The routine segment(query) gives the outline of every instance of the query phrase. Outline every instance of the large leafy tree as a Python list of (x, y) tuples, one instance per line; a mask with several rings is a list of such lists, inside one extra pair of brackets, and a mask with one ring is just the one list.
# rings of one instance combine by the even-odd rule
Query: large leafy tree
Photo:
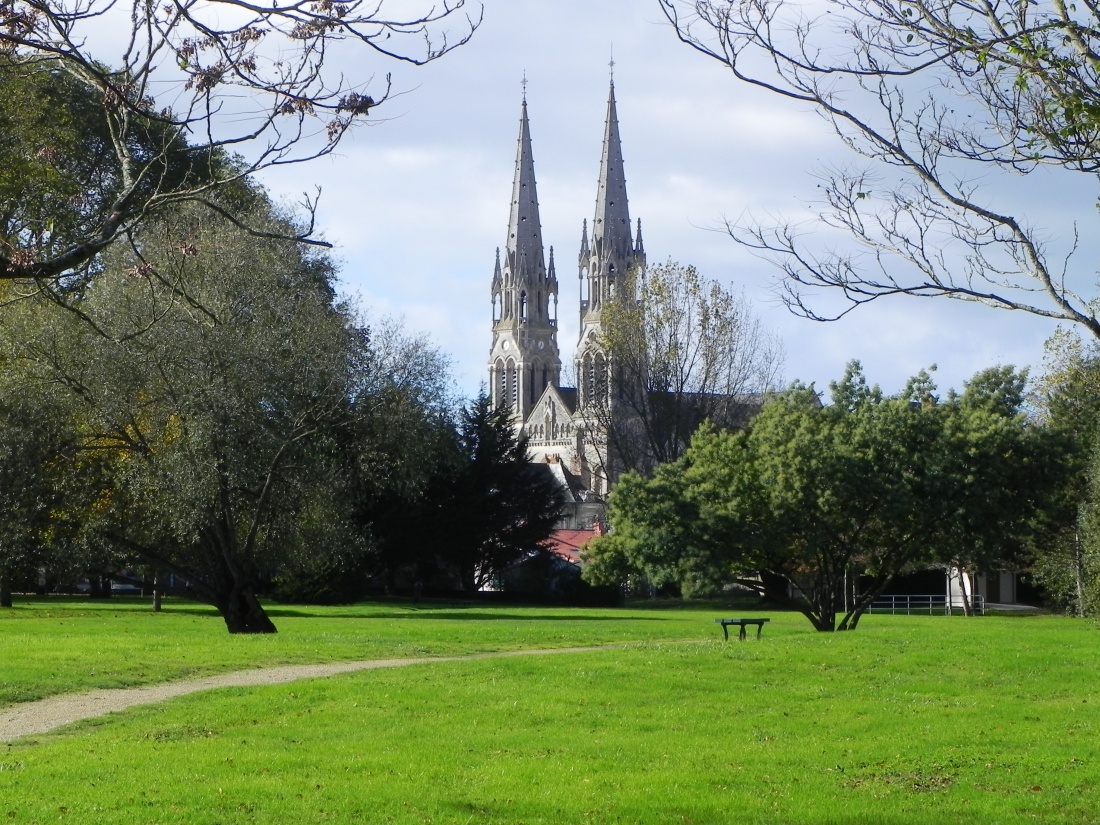
[[(854, 629), (863, 613), (897, 573), (915, 563), (942, 560), (959, 546), (987, 549), (980, 560), (989, 562), (1025, 529), (1041, 489), (1029, 463), (1041, 451), (1023, 419), (978, 402), (990, 395), (977, 391), (965, 401), (936, 402), (928, 375), (918, 375), (899, 396), (889, 398), (867, 384), (857, 364), (852, 364), (842, 380), (832, 385), (832, 404), (821, 407), (813, 390), (799, 386), (771, 400), (746, 431), (734, 433), (702, 428), (681, 460), (658, 468), (650, 480), (631, 474), (622, 479), (611, 500), (612, 533), (590, 545), (592, 559), (585, 576), (602, 583), (630, 569), (653, 580), (713, 586), (733, 582), (801, 610), (819, 631)], [(858, 574), (862, 584), (853, 592), (845, 590)]]
[[(817, 227), (789, 221), (729, 224), (734, 237), (776, 263), (783, 273), (787, 303), (796, 313), (827, 320), (885, 295), (947, 297), (1069, 321), (1100, 337), (1100, 319), (1090, 256), (1078, 252), (1077, 236), (1091, 234), (1073, 226), (1055, 243), (1058, 226), (1044, 226), (1035, 209), (1055, 191), (1091, 190), (1100, 161), (1100, 68), (1094, 45), (1100, 33), (1100, 12), (1095, 4), (1040, 0), (974, 3), (957, 0), (840, 0), (821, 7), (792, 0), (658, 0), (682, 41), (728, 68), (734, 78), (822, 114), (854, 157), (853, 162), (821, 171)], [(1012, 186), (992, 186), (999, 173), (1010, 173)], [(1097, 217), (1087, 205), (1078, 219), (1086, 226)], [(847, 235), (853, 243), (836, 243), (835, 230)]]
[(1057, 496), (1050, 501), (1043, 514), (1044, 536), (1033, 548), (1033, 570), (1037, 582), (1043, 586), (1051, 602), (1079, 616), (1095, 615), (1100, 609), (1100, 521), (1097, 517), (1100, 488), (1100, 443), (1097, 438), (1100, 433), (1100, 353), (1096, 344), (1088, 345), (1073, 333), (1062, 329), (1048, 342), (1046, 370), (1038, 386), (1034, 401), (1040, 420), (1058, 447), (1064, 479)]
[(942, 502), (942, 517), (937, 525), (935, 557), (946, 565), (971, 574), (1001, 569), (1018, 570), (1026, 564), (1028, 546), (1042, 534), (1041, 520), (1068, 480), (1063, 441), (1028, 417), (1025, 409), (1027, 373), (1006, 366), (983, 370), (969, 380), (960, 396), (952, 393), (937, 411), (941, 421), (941, 459), (937, 474), (942, 483), (933, 491)]
[[(367, 118), (389, 96), (389, 76), (370, 84), (378, 67), (390, 62), (426, 63), (466, 42), (480, 21), (480, 9), (470, 15), (467, 0), (432, 3), (361, 2), (357, 0), (267, 3), (262, 7), (238, 0), (116, 3), (112, 0), (57, 2), (6, 0), (0, 6), (0, 136), (0, 266), (0, 279), (53, 279), (86, 269), (100, 252), (139, 223), (181, 201), (201, 202), (260, 233), (292, 231), (299, 238), (312, 238), (312, 226), (250, 225), (248, 213), (214, 197), (215, 190), (265, 168), (302, 162), (330, 153), (354, 124)], [(362, 61), (364, 76), (347, 78), (334, 66), (332, 52), (345, 42), (357, 44), (377, 62)], [(68, 193), (73, 199), (56, 215), (40, 208), (45, 201), (64, 202)], [(233, 163), (210, 161), (238, 154)]]
[(364, 551), (354, 563), (333, 571), (331, 557), (308, 554), (301, 571), (317, 580), (316, 591), (347, 599), (361, 596), (369, 579), (378, 576), (388, 591), (394, 587), (398, 570), (429, 565), (431, 558), (429, 532), (434, 527), (430, 496), (447, 494), (445, 485), (437, 490), (435, 480), (452, 472), (455, 459), (455, 403), (448, 358), (425, 336), (413, 334), (391, 319), (373, 325), (371, 343), (352, 404), (352, 421), (339, 434), (338, 484), (343, 508), (355, 537), (348, 546), (360, 545)]
[(529, 461), (525, 437), (517, 434), (506, 407), (494, 408), (488, 395), (482, 393), (461, 411), (451, 459), (443, 461), (425, 499), (426, 509), (415, 515), (433, 527), (432, 545), (438, 562), (458, 579), (464, 591), (472, 593), (493, 582), (502, 571), (544, 543), (560, 519), (565, 505), (565, 493), (551, 475)]
[(37, 573), (36, 568), (49, 564), (50, 551), (58, 542), (64, 525), (58, 515), (76, 498), (74, 489), (67, 490), (59, 470), (67, 451), (72, 448), (72, 435), (56, 407), (43, 408), (27, 395), (10, 392), (8, 386), (0, 389), (0, 607), (12, 607), (11, 590), (13, 582)]
[[(255, 597), (259, 578), (274, 571), (291, 540), (314, 485), (324, 482), (331, 453), (325, 442), (348, 415), (357, 355), (366, 343), (333, 295), (331, 262), (290, 241), (256, 238), (227, 219), (197, 207), (181, 207), (134, 231), (129, 245), (113, 247), (100, 278), (70, 304), (75, 313), (39, 300), (36, 312), (12, 314), (4, 328), (11, 365), (29, 393), (44, 385), (66, 388), (77, 409), (82, 453), (102, 456), (104, 494), (89, 530), (101, 541), (118, 546), (185, 580), (196, 597), (217, 606), (231, 632), (271, 632), (275, 629)], [(255, 192), (248, 219), (276, 236), (294, 232), (291, 223)]]
[(758, 410), (764, 395), (778, 383), (783, 362), (783, 347), (774, 335), (765, 330), (746, 299), (701, 276), (695, 268), (669, 262), (629, 273), (622, 295), (604, 307), (600, 345), (609, 366), (605, 374), (591, 378), (608, 384), (604, 391), (587, 393), (586, 413), (596, 418), (612, 466), (618, 471), (648, 472), (655, 464), (676, 460), (685, 450), (695, 429), (705, 420), (728, 427), (742, 426)]

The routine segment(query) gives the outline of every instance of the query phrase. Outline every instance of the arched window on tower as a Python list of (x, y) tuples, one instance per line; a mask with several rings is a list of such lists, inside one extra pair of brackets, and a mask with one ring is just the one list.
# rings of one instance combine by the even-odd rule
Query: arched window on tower
[(595, 371), (594, 381), (595, 393), (594, 400), (601, 405), (606, 405), (608, 398), (608, 377), (607, 362), (603, 353), (598, 353), (595, 358), (594, 363)]
[(493, 390), (493, 398), (494, 406), (498, 407), (506, 403), (507, 395), (507, 373), (505, 364), (503, 360), (497, 360), (495, 368), (495, 378)]
[(515, 362), (510, 359), (507, 363), (504, 372), (503, 392), (502, 403), (516, 409), (516, 391), (517, 379)]
[(527, 294), (525, 291), (520, 293), (520, 322), (525, 323), (528, 319), (528, 309)]
[(593, 361), (591, 354), (584, 355), (582, 371), (584, 402), (585, 406), (590, 405), (595, 402), (595, 391)]

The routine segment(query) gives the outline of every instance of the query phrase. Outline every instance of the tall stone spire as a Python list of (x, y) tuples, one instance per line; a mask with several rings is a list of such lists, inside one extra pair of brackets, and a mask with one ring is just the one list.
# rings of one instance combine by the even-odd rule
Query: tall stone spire
[(605, 356), (599, 350), (603, 307), (609, 300), (634, 298), (625, 294), (629, 272), (645, 267), (645, 255), (641, 244), (640, 221), (637, 246), (632, 236), (613, 79), (610, 85), (594, 216), (591, 229), (591, 242), (586, 227), (583, 231), (579, 261), (582, 290), (580, 305), (580, 334), (576, 357), (578, 388), (582, 405), (591, 401), (591, 394), (604, 385), (609, 374)]
[(509, 260), (513, 262), (512, 272), (518, 275), (535, 274), (544, 267), (541, 229), (526, 99), (523, 99), (519, 135), (508, 232), (507, 253)]
[(523, 420), (548, 384), (557, 384), (560, 374), (560, 360), (556, 338), (557, 327), (556, 312), (558, 287), (552, 261), (549, 272), (545, 265), (526, 96), (523, 97), (510, 215), (503, 262), (498, 258), (491, 289), (493, 309), (493, 342), (489, 359), (491, 396), (494, 404), (510, 406), (518, 422)]
[(594, 219), (592, 229), (593, 240), (597, 250), (602, 250), (605, 257), (616, 256), (629, 256), (633, 251), (629, 210), (626, 192), (626, 185), (613, 82), (610, 87)]

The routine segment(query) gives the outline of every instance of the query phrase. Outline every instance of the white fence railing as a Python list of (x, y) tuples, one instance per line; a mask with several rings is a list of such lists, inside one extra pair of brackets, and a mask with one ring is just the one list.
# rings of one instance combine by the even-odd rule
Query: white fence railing
[[(959, 596), (949, 597), (945, 595), (882, 595), (875, 600), (867, 612), (883, 614), (907, 614), (941, 615), (964, 614), (964, 609)], [(972, 595), (970, 599), (973, 612), (977, 615), (985, 615), (985, 598), (980, 595)]]

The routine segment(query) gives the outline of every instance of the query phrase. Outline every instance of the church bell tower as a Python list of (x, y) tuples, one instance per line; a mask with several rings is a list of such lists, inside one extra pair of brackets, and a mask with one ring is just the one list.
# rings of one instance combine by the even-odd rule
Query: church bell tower
[(558, 288), (552, 246), (547, 267), (544, 256), (526, 99), (523, 95), (515, 172), (507, 239), (502, 257), (498, 247), (491, 289), (493, 328), (493, 338), (489, 360), (490, 394), (494, 404), (509, 407), (518, 423), (524, 421), (548, 384), (558, 386), (561, 364), (557, 341), (557, 302)]
[(610, 85), (595, 211), (591, 227), (591, 242), (587, 222), (583, 225), (581, 246), (578, 259), (581, 288), (580, 311), (580, 332), (575, 358), (579, 407), (583, 409), (605, 398), (610, 389), (610, 366), (601, 344), (603, 308), (612, 300), (637, 300), (634, 294), (625, 294), (631, 289), (629, 275), (644, 268), (646, 261), (639, 219), (636, 238), (632, 236), (613, 78)]

